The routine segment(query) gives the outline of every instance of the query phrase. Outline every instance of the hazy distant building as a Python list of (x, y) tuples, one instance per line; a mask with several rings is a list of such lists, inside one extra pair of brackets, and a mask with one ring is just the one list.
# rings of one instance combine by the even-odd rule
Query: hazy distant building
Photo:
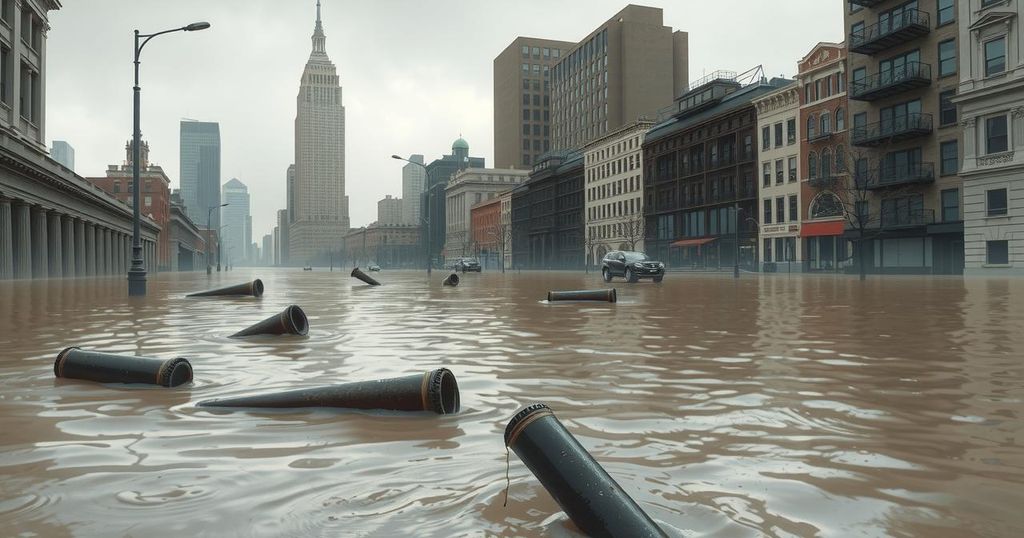
[(471, 222), (471, 208), (482, 201), (490, 199), (523, 183), (529, 176), (529, 170), (467, 168), (456, 173), (449, 181), (445, 191), (446, 196), (445, 239), (445, 258), (473, 255), (479, 246), (474, 244)]
[(378, 201), (378, 207), (377, 220), (379, 224), (386, 225), (402, 224), (402, 215), (404, 206), (402, 198), (394, 198), (390, 195), (386, 195), (386, 197)]
[(220, 209), (224, 228), (221, 233), (224, 259), (230, 260), (232, 265), (248, 258), (248, 248), (251, 243), (250, 197), (247, 186), (235, 177), (222, 186), (222, 201), (228, 205)]
[(286, 209), (288, 216), (288, 222), (294, 222), (294, 195), (295, 173), (295, 164), (290, 164), (286, 172)]
[(402, 223), (407, 224), (420, 225), (421, 208), (418, 202), (425, 189), (426, 172), (423, 166), (418, 166), (424, 164), (424, 155), (415, 154), (410, 156), (409, 160), (416, 164), (407, 163), (402, 170), (402, 198), (404, 202), (402, 208)]
[(287, 210), (283, 209), (277, 211), (277, 225), (275, 228), (275, 233), (277, 238), (275, 244), (275, 249), (277, 256), (275, 263), (277, 265), (289, 265), (290, 245), (290, 224), (288, 220)]
[(421, 241), (430, 257), (435, 260), (442, 254), (446, 239), (446, 224), (445, 220), (446, 190), (450, 180), (458, 171), (470, 168), (485, 168), (485, 158), (469, 157), (469, 143), (460, 137), (452, 145), (452, 154), (443, 156), (427, 165), (427, 189), (421, 197), (421, 209), (424, 213), (425, 219)]
[[(207, 226), (209, 208), (217, 208), (221, 204), (220, 193), (220, 136), (218, 123), (183, 120), (180, 124), (180, 170), (181, 196), (189, 217), (200, 227)], [(218, 210), (214, 209), (210, 218), (210, 228), (216, 230), (220, 225), (220, 216)]]
[(54, 140), (50, 151), (51, 158), (70, 170), (74, 171), (75, 165), (75, 153), (73, 147), (65, 141)]
[(260, 261), (262, 265), (272, 265), (274, 262), (274, 257), (273, 234), (265, 234), (262, 239), (262, 247)]
[(320, 16), (320, 5), (318, 1), (311, 54), (303, 72), (297, 99), (297, 113), (295, 121), (295, 185), (293, 197), (294, 218), (289, 231), (289, 261), (304, 264), (327, 258), (330, 252), (339, 249), (340, 239), (349, 227), (349, 213), (348, 198), (345, 193), (345, 111), (342, 101), (342, 93), (335, 67), (325, 51), (325, 37)]
[(542, 153), (549, 150), (551, 146), (550, 69), (561, 59), (562, 53), (574, 47), (576, 43), (570, 42), (524, 37), (518, 37), (494, 59), (493, 68), (495, 167), (500, 168), (514, 168), (529, 169)]
[(643, 118), (656, 119), (659, 109), (672, 105), (675, 98), (688, 90), (688, 33), (663, 25), (663, 9), (629, 4), (592, 32), (571, 50), (562, 52), (561, 60), (551, 68), (551, 113), (552, 145), (554, 149), (578, 149), (597, 138)]

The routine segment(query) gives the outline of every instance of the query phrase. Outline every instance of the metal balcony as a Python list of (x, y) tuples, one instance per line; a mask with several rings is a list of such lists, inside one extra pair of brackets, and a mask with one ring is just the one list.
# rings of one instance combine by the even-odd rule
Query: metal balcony
[(919, 209), (915, 210), (888, 212), (881, 213), (881, 227), (889, 229), (923, 226), (935, 223), (935, 211), (932, 209)]
[(866, 8), (871, 8), (880, 4), (887, 0), (850, 0), (850, 3), (854, 4), (859, 5)]
[(863, 101), (873, 101), (914, 89), (929, 86), (931, 82), (931, 68), (930, 64), (918, 62), (911, 62), (901, 67), (878, 73), (863, 79), (850, 82), (851, 99)]
[[(928, 13), (917, 10), (907, 10), (903, 13), (866, 27), (859, 31), (850, 33), (849, 40), (849, 50), (860, 54), (871, 55), (928, 34), (930, 30), (930, 19)], [(864, 5), (863, 1), (858, 3)]]
[(926, 162), (918, 162), (905, 164), (885, 166), (880, 167), (877, 177), (867, 183), (867, 189), (874, 190), (902, 186), (934, 183), (934, 163)]
[(904, 140), (926, 135), (932, 132), (932, 114), (914, 113), (908, 115), (869, 124), (859, 127), (854, 127), (851, 131), (851, 145), (869, 147), (897, 141)]

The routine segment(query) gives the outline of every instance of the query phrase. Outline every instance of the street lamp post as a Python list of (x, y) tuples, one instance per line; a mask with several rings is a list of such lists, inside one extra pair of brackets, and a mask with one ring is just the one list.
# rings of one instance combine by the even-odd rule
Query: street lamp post
[[(211, 225), (212, 211), (229, 205), (229, 203), (224, 203), (222, 204), (208, 207), (208, 214), (207, 227), (208, 237), (211, 241), (213, 237)], [(210, 262), (210, 249), (208, 244), (206, 250), (207, 272), (209, 275), (212, 271), (212, 266)], [(219, 249), (220, 240), (219, 235), (220, 228), (218, 228), (217, 244)]]
[(139, 75), (140, 55), (143, 47), (153, 38), (159, 35), (180, 31), (195, 31), (209, 28), (210, 24), (206, 22), (196, 22), (186, 26), (150, 34), (142, 34), (136, 29), (134, 33), (134, 75), (133, 98), (133, 198), (133, 223), (132, 256), (131, 266), (128, 272), (128, 296), (144, 296), (146, 292), (146, 273), (143, 262), (140, 232), (140, 147), (141, 141), (140, 118), (140, 96)]
[(217, 231), (217, 271), (221, 273), (221, 246), (222, 242), (221, 239), (223, 229), (230, 226), (226, 224), (220, 226)]
[(432, 268), (431, 243), (431, 237), (430, 222), (428, 214), (430, 207), (430, 188), (427, 168), (424, 164), (415, 162), (397, 155), (391, 155), (393, 159), (404, 161), (418, 166), (423, 168), (425, 175), (424, 180), (427, 199), (427, 203), (426, 212), (421, 213), (420, 220), (426, 236), (426, 246), (424, 254), (426, 259), (427, 273), (430, 277)]

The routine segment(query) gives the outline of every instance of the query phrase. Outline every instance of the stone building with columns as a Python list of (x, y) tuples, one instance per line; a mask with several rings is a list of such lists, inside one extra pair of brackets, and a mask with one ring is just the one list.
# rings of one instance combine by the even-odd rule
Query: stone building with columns
[[(49, 157), (45, 142), (45, 74), (47, 18), (49, 11), (61, 8), (58, 0), (0, 1), (0, 54), (8, 68), (1, 73), (0, 88), (0, 279), (54, 278), (127, 274), (131, 254), (132, 210)], [(148, 271), (155, 271), (156, 240), (161, 229), (153, 220), (143, 217), (140, 236)]]

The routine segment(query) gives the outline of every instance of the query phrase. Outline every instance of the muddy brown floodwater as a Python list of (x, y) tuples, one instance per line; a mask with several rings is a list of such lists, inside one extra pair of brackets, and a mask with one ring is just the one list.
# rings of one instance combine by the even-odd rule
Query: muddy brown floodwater
[[(512, 454), (508, 507), (503, 507), (506, 465), (502, 434), (506, 421), (525, 403), (545, 401), (618, 483), (673, 536), (1017, 536), (1024, 523), (1024, 280), (873, 277), (866, 282), (831, 276), (745, 275), (738, 283), (727, 277), (670, 274), (662, 285), (617, 283), (620, 303), (545, 304), (546, 290), (602, 287), (598, 276), (578, 273), (467, 274), (456, 289), (440, 286), (445, 273), (383, 272), (374, 275), (385, 284), (373, 289), (335, 270), (242, 269), (220, 274), (161, 274), (150, 280), (148, 297), (129, 301), (122, 278), (0, 284), (0, 535), (18, 536), (575, 536), (575, 528), (525, 466)], [(195, 407), (201, 399), (417, 373), (441, 366), (454, 370), (461, 388), (463, 412), (451, 416), (339, 410), (225, 411)], [(195, 369), (195, 383), (175, 389), (108, 385), (53, 378), (52, 363), (60, 349), (71, 346), (165, 358), (187, 356)], [(227, 336), (290, 305), (302, 305), (310, 319), (309, 336), (236, 340)], [(261, 298), (184, 298), (185, 293), (255, 278), (263, 278), (267, 293)]]

